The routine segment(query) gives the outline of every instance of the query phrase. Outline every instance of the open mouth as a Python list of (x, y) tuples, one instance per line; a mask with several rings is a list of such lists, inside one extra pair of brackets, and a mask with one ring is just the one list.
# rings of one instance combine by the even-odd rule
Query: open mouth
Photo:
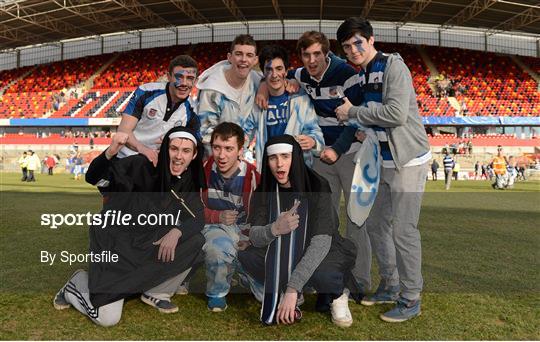
[(284, 171), (277, 171), (276, 174), (277, 174), (277, 178), (280, 180), (284, 180), (286, 176), (286, 172)]

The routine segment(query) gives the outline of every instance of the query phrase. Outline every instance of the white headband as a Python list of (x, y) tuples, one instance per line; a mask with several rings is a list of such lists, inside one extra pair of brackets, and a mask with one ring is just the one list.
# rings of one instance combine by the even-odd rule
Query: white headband
[(177, 131), (179, 132), (174, 132), (169, 135), (169, 139), (171, 140), (175, 138), (182, 138), (190, 140), (197, 146), (197, 141), (195, 137), (190, 133), (186, 131)]
[(293, 146), (292, 144), (284, 143), (279, 143), (268, 146), (266, 150), (268, 156), (284, 153), (291, 153), (293, 150)]

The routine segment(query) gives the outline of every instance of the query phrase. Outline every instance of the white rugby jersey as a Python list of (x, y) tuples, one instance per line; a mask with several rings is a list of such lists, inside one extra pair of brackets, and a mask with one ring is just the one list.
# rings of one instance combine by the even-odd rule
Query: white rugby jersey
[[(143, 84), (138, 87), (132, 95), (123, 113), (134, 116), (139, 120), (133, 132), (137, 140), (144, 145), (154, 149), (159, 149), (160, 145), (156, 142), (172, 128), (178, 126), (184, 126), (194, 129), (199, 135), (199, 120), (193, 109), (190, 97), (181, 102), (174, 104), (167, 89), (169, 83), (161, 82)], [(136, 154), (138, 154), (126, 146), (116, 155), (120, 158)]]

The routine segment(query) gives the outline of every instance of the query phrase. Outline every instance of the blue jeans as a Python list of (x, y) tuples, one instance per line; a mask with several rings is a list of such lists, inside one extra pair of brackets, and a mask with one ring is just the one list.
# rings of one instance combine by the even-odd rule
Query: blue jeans
[(240, 239), (240, 230), (237, 225), (210, 224), (206, 224), (202, 232), (206, 241), (203, 247), (205, 255), (205, 260), (207, 281), (206, 294), (209, 297), (224, 297), (229, 293), (232, 275), (237, 267), (237, 245)]

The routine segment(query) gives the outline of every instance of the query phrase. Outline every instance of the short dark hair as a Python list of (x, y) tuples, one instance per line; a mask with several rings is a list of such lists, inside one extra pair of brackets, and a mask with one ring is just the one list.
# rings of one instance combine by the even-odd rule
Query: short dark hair
[(297, 51), (300, 55), (304, 49), (305, 50), (310, 46), (317, 43), (320, 43), (322, 48), (323, 53), (327, 54), (330, 50), (330, 43), (328, 39), (324, 33), (316, 31), (307, 31), (298, 39), (297, 44)]
[(336, 34), (338, 43), (341, 43), (351, 38), (354, 34), (359, 34), (367, 40), (369, 40), (373, 35), (373, 28), (369, 21), (362, 17), (350, 17), (343, 22), (339, 27)]
[(259, 57), (259, 61), (262, 70), (267, 62), (272, 60), (278, 58), (282, 59), (284, 65), (287, 70), (289, 67), (289, 60), (287, 50), (281, 46), (277, 45), (267, 45), (262, 48)]
[(230, 122), (222, 122), (215, 127), (211, 135), (210, 144), (212, 145), (216, 137), (220, 137), (223, 140), (227, 140), (232, 137), (236, 137), (239, 149), (244, 145), (245, 136), (242, 128), (238, 125), (234, 123)]
[(257, 45), (254, 39), (251, 35), (247, 34), (240, 34), (235, 37), (231, 44), (229, 52), (233, 52), (236, 45), (250, 45), (255, 47), (255, 51), (257, 51)]
[(172, 59), (170, 63), (169, 62), (168, 70), (169, 74), (172, 74), (174, 68), (178, 66), (185, 68), (194, 68), (198, 71), (198, 65), (197, 63), (191, 56), (187, 55), (179, 55)]

